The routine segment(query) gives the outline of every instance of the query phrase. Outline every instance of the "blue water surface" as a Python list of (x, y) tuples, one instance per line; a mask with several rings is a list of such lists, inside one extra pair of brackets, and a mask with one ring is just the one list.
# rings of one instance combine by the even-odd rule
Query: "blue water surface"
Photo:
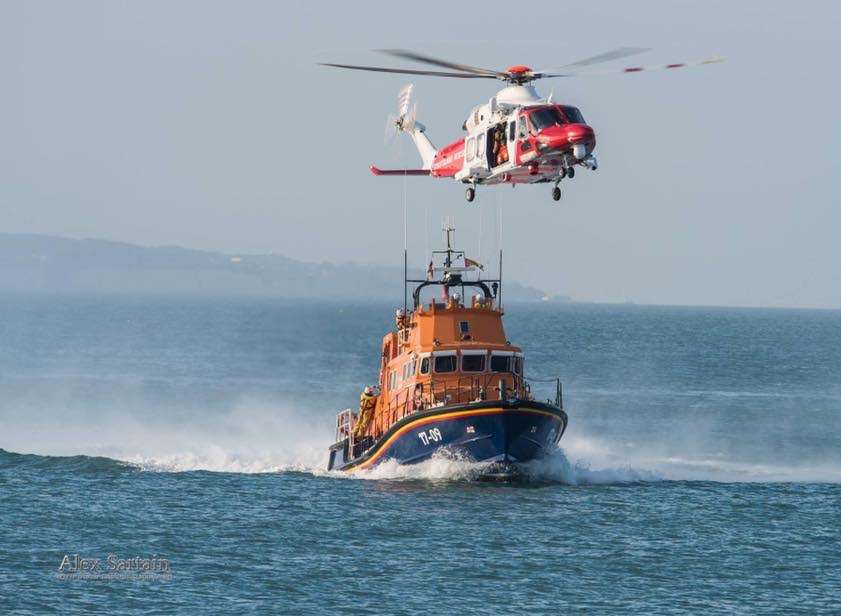
[[(526, 350), (528, 376), (562, 376), (570, 425), (557, 455), (516, 485), (476, 483), (461, 464), (443, 459), (412, 470), (389, 468), (353, 480), (323, 472), (336, 410), (353, 404), (361, 386), (376, 379), (380, 339), (391, 324), (392, 305), (218, 299), (7, 297), (0, 310), (0, 614), (80, 613), (84, 611), (148, 614), (330, 614), (841, 613), (841, 312), (512, 303), (505, 318), (508, 336)], [(60, 575), (62, 559), (77, 554), (85, 558), (165, 558), (171, 575), (98, 579)]]

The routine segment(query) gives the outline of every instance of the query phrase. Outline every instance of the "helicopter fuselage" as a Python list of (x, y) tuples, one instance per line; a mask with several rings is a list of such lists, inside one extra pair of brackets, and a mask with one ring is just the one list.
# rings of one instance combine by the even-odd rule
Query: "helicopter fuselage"
[(580, 111), (572, 106), (556, 104), (540, 98), (531, 86), (512, 85), (501, 91), (487, 103), (474, 108), (464, 124), (467, 135), (439, 149), (432, 162), (430, 175), (434, 177), (448, 177), (471, 185), (504, 183), (521, 184), (556, 181), (569, 174), (569, 170), (578, 164), (594, 169), (597, 165), (593, 152), (596, 143), (593, 129), (585, 123)]

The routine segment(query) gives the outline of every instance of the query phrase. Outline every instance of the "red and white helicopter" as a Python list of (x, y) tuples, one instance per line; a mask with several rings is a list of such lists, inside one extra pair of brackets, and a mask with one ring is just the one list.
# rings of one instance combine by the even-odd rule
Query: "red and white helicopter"
[[(594, 130), (588, 125), (577, 107), (553, 102), (552, 97), (542, 98), (531, 83), (539, 79), (569, 77), (584, 74), (577, 69), (645, 52), (645, 48), (622, 47), (560, 67), (536, 71), (524, 65), (511, 66), (501, 72), (447, 61), (404, 50), (390, 49), (380, 52), (449, 70), (423, 70), (327, 63), (321, 65), (346, 69), (467, 79), (496, 79), (508, 84), (486, 103), (474, 107), (462, 127), (467, 135), (437, 150), (425, 134), (425, 127), (416, 120), (416, 106), (411, 103), (412, 84), (405, 86), (398, 97), (398, 115), (389, 117), (387, 131), (408, 133), (413, 140), (422, 159), (422, 169), (380, 169), (373, 165), (369, 168), (376, 175), (424, 175), (453, 179), (469, 185), (465, 194), (467, 201), (473, 201), (478, 185), (554, 183), (552, 194), (555, 201), (561, 199), (560, 181), (565, 178), (573, 178), (577, 165), (594, 171), (599, 165), (593, 153), (596, 143)], [(721, 62), (722, 58), (714, 57), (700, 61), (651, 67), (625, 67), (615, 72), (634, 73), (652, 69), (670, 69)]]

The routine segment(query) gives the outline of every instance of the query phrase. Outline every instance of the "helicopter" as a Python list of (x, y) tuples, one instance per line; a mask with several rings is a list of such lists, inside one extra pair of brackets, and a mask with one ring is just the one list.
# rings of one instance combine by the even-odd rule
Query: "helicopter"
[[(386, 127), (387, 137), (403, 132), (412, 138), (422, 161), (422, 167), (411, 169), (383, 169), (371, 164), (370, 169), (375, 176), (426, 176), (451, 179), (468, 185), (464, 196), (469, 203), (475, 199), (477, 186), (553, 183), (552, 199), (561, 200), (561, 180), (574, 178), (577, 167), (595, 171), (599, 163), (594, 153), (596, 142), (595, 130), (586, 123), (580, 110), (573, 105), (554, 103), (552, 94), (545, 98), (540, 96), (532, 83), (541, 79), (564, 78), (587, 74), (582, 68), (650, 51), (639, 47), (621, 47), (555, 68), (536, 70), (524, 65), (515, 65), (499, 71), (449, 61), (402, 49), (382, 49), (378, 52), (447, 70), (410, 69), (330, 63), (319, 63), (324, 66), (344, 69), (464, 79), (490, 79), (502, 81), (507, 85), (485, 103), (473, 107), (462, 127), (466, 135), (437, 150), (426, 134), (426, 127), (417, 120), (417, 104), (412, 102), (413, 84), (404, 85), (398, 96), (398, 113), (389, 116)], [(627, 66), (611, 73), (635, 73), (655, 69), (668, 70), (722, 62), (723, 58), (717, 56), (694, 62), (684, 62), (655, 66)]]

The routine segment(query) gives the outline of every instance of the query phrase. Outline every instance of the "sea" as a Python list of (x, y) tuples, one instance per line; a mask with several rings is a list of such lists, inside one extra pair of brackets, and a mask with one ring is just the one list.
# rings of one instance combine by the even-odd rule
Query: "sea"
[(338, 410), (356, 405), (362, 386), (376, 381), (382, 335), (392, 327), (395, 303), (208, 298), (14, 296), (0, 298), (0, 614), (491, 614), (841, 614), (841, 311), (711, 308), (511, 302), (504, 317), (508, 338), (525, 349), (527, 378), (562, 378), (569, 427), (557, 450), (513, 483), (476, 482), (475, 465), (443, 455), (423, 464), (404, 467), (389, 463), (351, 477), (324, 470)]

